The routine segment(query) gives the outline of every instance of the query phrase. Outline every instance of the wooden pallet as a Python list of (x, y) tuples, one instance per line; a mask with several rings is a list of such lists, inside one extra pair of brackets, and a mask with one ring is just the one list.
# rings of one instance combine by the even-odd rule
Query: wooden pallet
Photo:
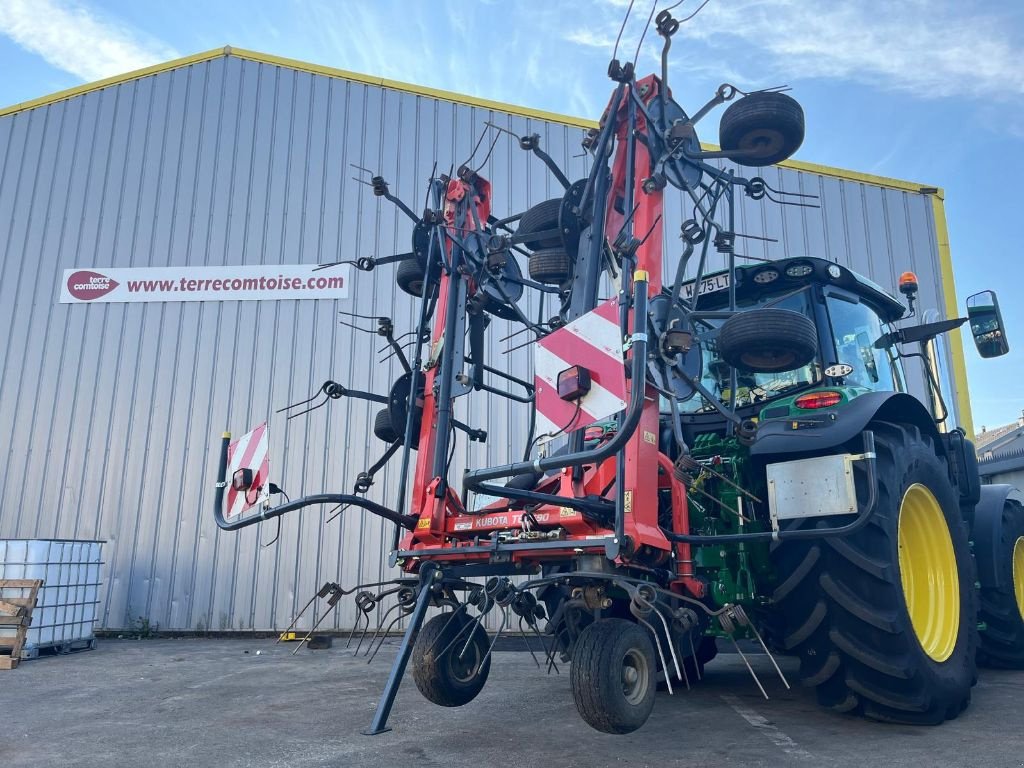
[(43, 582), (39, 580), (0, 579), (0, 634), (0, 670), (14, 669), (18, 666), (38, 594)]

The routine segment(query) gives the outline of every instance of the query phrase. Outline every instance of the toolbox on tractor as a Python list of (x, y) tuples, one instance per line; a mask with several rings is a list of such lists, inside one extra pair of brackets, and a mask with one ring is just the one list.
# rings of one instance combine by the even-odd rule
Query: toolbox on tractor
[[(754, 264), (736, 262), (736, 203), (741, 195), (775, 204), (814, 205), (809, 197), (772, 188), (763, 178), (739, 172), (785, 160), (803, 141), (803, 112), (780, 88), (747, 93), (727, 84), (690, 117), (669, 90), (667, 56), (679, 23), (665, 10), (655, 18), (663, 43), (661, 75), (636, 79), (632, 64), (612, 60), (608, 73), (616, 85), (599, 124), (582, 142), (592, 161), (590, 175), (573, 183), (541, 148), (538, 136), (519, 137), (519, 145), (548, 167), (565, 193), (511, 217), (496, 218), (491, 186), (467, 161), (454, 174), (431, 177), (427, 210), (418, 215), (376, 175), (369, 181), (374, 194), (394, 203), (413, 223), (411, 253), (354, 262), (361, 271), (397, 262), (396, 281), (420, 306), (408, 357), (389, 318), (378, 317), (376, 331), (392, 349), (404, 372), (387, 393), (360, 392), (333, 381), (288, 411), (290, 419), (344, 396), (379, 404), (373, 432), (387, 445), (380, 459), (356, 477), (352, 493), (327, 492), (272, 505), (276, 493), (250, 433), (243, 442), (222, 441), (214, 512), (220, 528), (236, 531), (311, 505), (330, 504), (377, 515), (395, 524), (390, 561), (405, 574), (387, 582), (329, 589), (333, 603), (352, 592), (365, 621), (386, 595), (398, 600), (381, 621), (406, 619), (403, 639), (368, 734), (383, 732), (407, 664), (422, 695), (442, 706), (465, 706), (485, 685), (495, 641), (483, 628), (486, 615), (499, 617), (499, 632), (517, 629), (541, 644), (542, 667), (569, 662), (573, 698), (585, 722), (604, 732), (629, 733), (647, 721), (659, 681), (671, 691), (697, 683), (721, 639), (749, 638), (766, 651), (799, 656), (801, 678), (826, 706), (888, 721), (938, 724), (967, 707), (976, 661), (1024, 666), (1024, 498), (1010, 487), (979, 488), (973, 446), (948, 420), (937, 371), (936, 338), (967, 319), (897, 326), (914, 312), (916, 277), (900, 281), (905, 303), (841, 265), (808, 256)], [(454, 432), (486, 440), (486, 425), (463, 424), (453, 416), (456, 398), (505, 397), (521, 406), (530, 432), (522, 461), (467, 469), (460, 482), (448, 474)], [(529, 381), (486, 364), (484, 328), (495, 317), (521, 326), (535, 349), (535, 379)], [(971, 331), (985, 357), (1008, 349), (995, 295), (987, 292), (969, 301)], [(695, 213), (681, 227), (682, 252), (665, 259), (662, 212), (669, 189), (682, 193)], [(399, 489), (389, 505), (365, 498), (380, 467), (399, 457)], [(902, 366), (908, 357), (921, 358), (930, 386), (930, 409), (908, 393)], [(721, 150), (702, 148), (695, 128), (716, 106), (732, 101), (720, 119)], [(555, 300), (553, 317), (528, 318), (517, 303), (527, 290)], [(708, 274), (711, 253), (725, 257), (727, 270)], [(426, 621), (430, 606), (445, 609)]]

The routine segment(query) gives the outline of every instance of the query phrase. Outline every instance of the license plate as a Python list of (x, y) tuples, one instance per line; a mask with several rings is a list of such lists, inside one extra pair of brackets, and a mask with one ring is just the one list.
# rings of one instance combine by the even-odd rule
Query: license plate
[[(706, 294), (728, 289), (730, 284), (730, 277), (729, 273), (722, 273), (720, 274), (708, 276), (702, 279), (699, 290), (698, 295), (702, 296)], [(694, 287), (695, 281), (691, 281), (683, 284), (681, 291), (681, 296), (684, 300), (691, 301), (694, 295)]]

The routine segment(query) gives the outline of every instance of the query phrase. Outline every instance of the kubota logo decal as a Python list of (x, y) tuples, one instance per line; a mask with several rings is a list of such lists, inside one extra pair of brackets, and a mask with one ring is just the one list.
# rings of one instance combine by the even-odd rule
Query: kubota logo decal
[(75, 298), (81, 300), (92, 300), (106, 295), (118, 287), (119, 283), (111, 278), (93, 271), (76, 271), (68, 277), (67, 286), (69, 293)]

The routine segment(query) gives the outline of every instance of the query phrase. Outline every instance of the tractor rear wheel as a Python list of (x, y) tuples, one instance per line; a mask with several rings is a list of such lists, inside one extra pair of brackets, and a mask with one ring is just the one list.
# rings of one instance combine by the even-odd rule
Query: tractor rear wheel
[[(991, 520), (979, 514), (975, 526), (975, 544), (979, 567), (980, 595), (980, 618), (985, 626), (980, 635), (979, 663), (986, 667), (1010, 669), (1024, 669), (1024, 507), (1009, 498)], [(982, 526), (992, 526), (983, 534), (978, 528)], [(980, 541), (984, 535), (985, 545)]]
[[(957, 715), (969, 704), (971, 687), (976, 680), (977, 606), (974, 565), (967, 534), (945, 463), (936, 454), (932, 441), (914, 426), (874, 422), (878, 497), (868, 525), (845, 537), (777, 543), (771, 552), (781, 580), (772, 598), (783, 625), (781, 645), (800, 656), (803, 683), (815, 688), (820, 703), (837, 711), (862, 713), (875, 720), (911, 724), (938, 724)], [(800, 520), (794, 525), (832, 527), (849, 521), (849, 517)], [(867, 497), (865, 468), (857, 461), (856, 478), (861, 500)]]
[(582, 631), (573, 649), (570, 676), (574, 700), (581, 717), (593, 728), (606, 733), (625, 734), (640, 728), (647, 720), (653, 708), (657, 682), (657, 668), (654, 649), (648, 632), (635, 623), (624, 619), (612, 618), (595, 621)]
[(413, 678), (422, 695), (434, 704), (447, 707), (458, 707), (469, 703), (480, 693), (488, 677), (490, 666), (489, 643), (486, 632), (478, 623), (468, 633), (465, 626), (473, 621), (463, 613), (455, 617), (449, 612), (432, 617), (422, 628), (416, 639), (412, 654)]

